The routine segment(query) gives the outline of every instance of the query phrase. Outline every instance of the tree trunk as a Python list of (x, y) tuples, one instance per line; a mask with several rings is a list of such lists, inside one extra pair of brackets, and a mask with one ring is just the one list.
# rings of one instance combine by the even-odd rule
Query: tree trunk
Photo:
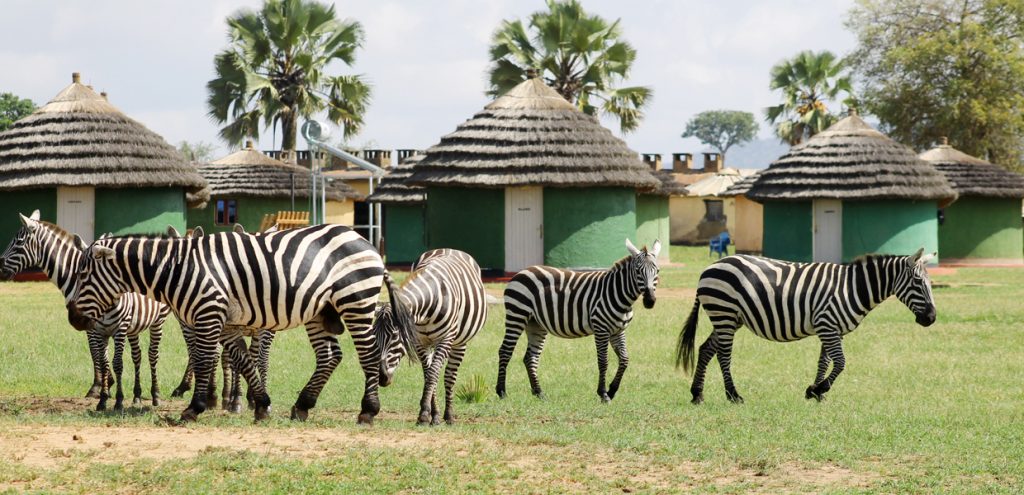
[(297, 114), (290, 109), (285, 108), (282, 112), (281, 118), (282, 140), (282, 151), (294, 159), (296, 147), (297, 129)]

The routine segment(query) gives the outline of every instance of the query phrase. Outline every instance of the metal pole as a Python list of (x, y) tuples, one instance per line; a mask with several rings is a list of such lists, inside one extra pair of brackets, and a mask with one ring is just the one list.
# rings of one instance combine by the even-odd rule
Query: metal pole
[(326, 189), (327, 179), (321, 172), (321, 181), (322, 179), (321, 188), (321, 223), (326, 223)]
[(294, 211), (295, 209), (295, 175), (293, 171), (290, 175), (290, 190), (291, 210)]

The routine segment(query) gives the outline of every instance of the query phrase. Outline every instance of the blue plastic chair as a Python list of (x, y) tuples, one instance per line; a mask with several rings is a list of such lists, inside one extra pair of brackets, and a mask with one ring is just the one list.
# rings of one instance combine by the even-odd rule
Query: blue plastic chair
[(732, 240), (727, 232), (723, 232), (709, 240), (709, 256), (717, 252), (720, 258), (728, 254), (728, 246)]

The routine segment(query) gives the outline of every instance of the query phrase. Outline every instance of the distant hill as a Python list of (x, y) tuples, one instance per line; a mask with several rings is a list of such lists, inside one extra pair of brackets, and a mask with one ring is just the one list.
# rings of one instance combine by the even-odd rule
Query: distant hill
[(726, 156), (726, 166), (735, 168), (752, 169), (758, 169), (767, 168), (771, 163), (788, 151), (789, 146), (781, 143), (777, 138), (771, 138), (767, 139), (761, 139), (731, 148)]

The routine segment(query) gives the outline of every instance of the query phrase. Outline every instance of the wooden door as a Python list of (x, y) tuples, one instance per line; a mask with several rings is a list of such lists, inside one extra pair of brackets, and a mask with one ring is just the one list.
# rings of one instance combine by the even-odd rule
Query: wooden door
[(544, 259), (543, 242), (543, 187), (511, 187), (505, 189), (505, 272), (517, 272), (530, 266), (543, 264)]
[(838, 200), (814, 200), (813, 205), (813, 259), (817, 262), (825, 262), (840, 263), (842, 259), (842, 202)]
[(57, 224), (66, 231), (79, 234), (86, 243), (90, 243), (95, 240), (94, 229), (94, 214), (95, 204), (94, 187), (57, 187)]

